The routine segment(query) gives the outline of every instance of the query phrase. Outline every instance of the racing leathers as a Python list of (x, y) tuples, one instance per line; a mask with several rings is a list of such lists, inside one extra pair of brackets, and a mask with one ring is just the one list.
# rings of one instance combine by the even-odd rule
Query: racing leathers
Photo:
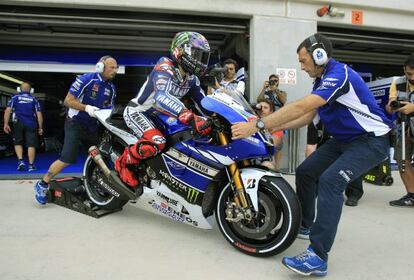
[(199, 79), (194, 75), (187, 74), (183, 78), (178, 67), (170, 58), (162, 57), (157, 63), (138, 93), (137, 96), (130, 101), (124, 111), (124, 118), (127, 125), (134, 133), (139, 140), (133, 145), (125, 148), (124, 153), (116, 160), (115, 167), (123, 182), (132, 187), (136, 187), (139, 183), (134, 173), (129, 167), (137, 164), (142, 160), (159, 154), (163, 149), (166, 143), (166, 140), (163, 134), (154, 124), (152, 117), (148, 111), (153, 108), (178, 119), (181, 123), (193, 126), (198, 133), (205, 135), (209, 133), (211, 129), (206, 119), (196, 115), (185, 106), (181, 100), (185, 97), (192, 99), (196, 106), (201, 107), (200, 103), (205, 95), (201, 88)]

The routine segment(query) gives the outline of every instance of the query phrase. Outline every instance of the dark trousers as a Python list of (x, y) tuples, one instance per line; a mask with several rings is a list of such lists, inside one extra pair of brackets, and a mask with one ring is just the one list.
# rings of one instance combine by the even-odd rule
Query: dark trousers
[[(365, 135), (348, 142), (341, 142), (334, 139), (330, 139), (323, 145), (308, 157), (296, 170), (296, 184), (297, 194), (302, 207), (302, 226), (311, 228), (310, 239), (311, 243), (310, 246), (322, 259), (327, 260), (329, 252), (333, 244), (342, 210), (343, 202), (343, 193), (348, 184), (364, 174), (370, 169), (378, 164), (388, 156), (389, 144), (388, 137), (375, 137)], [(315, 203), (317, 203), (317, 214), (315, 222)]]
[(358, 200), (362, 197), (364, 192), (363, 189), (363, 178), (365, 174), (364, 175), (359, 177), (350, 183), (346, 188), (345, 193), (348, 198), (354, 198)]

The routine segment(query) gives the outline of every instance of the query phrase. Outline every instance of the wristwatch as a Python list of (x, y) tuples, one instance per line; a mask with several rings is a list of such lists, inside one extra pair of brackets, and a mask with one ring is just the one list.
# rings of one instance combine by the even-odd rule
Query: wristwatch
[(265, 128), (265, 124), (261, 119), (257, 119), (256, 124), (256, 128), (258, 128), (260, 130), (264, 130)]

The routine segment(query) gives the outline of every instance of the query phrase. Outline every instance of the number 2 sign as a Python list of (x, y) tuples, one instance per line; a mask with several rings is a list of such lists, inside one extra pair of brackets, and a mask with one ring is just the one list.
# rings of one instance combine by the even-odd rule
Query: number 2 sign
[(353, 10), (352, 13), (352, 24), (357, 25), (362, 25), (363, 23), (363, 11), (357, 10)]

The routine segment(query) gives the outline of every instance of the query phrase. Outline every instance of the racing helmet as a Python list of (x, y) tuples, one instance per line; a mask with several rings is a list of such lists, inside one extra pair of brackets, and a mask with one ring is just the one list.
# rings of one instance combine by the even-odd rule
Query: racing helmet
[(196, 32), (187, 31), (183, 31), (176, 34), (172, 42), (171, 49), (171, 56), (173, 60), (177, 63), (187, 72), (195, 75), (199, 77), (204, 74), (208, 66), (209, 59), (210, 55), (210, 47), (208, 42), (206, 38), (202, 35)]

